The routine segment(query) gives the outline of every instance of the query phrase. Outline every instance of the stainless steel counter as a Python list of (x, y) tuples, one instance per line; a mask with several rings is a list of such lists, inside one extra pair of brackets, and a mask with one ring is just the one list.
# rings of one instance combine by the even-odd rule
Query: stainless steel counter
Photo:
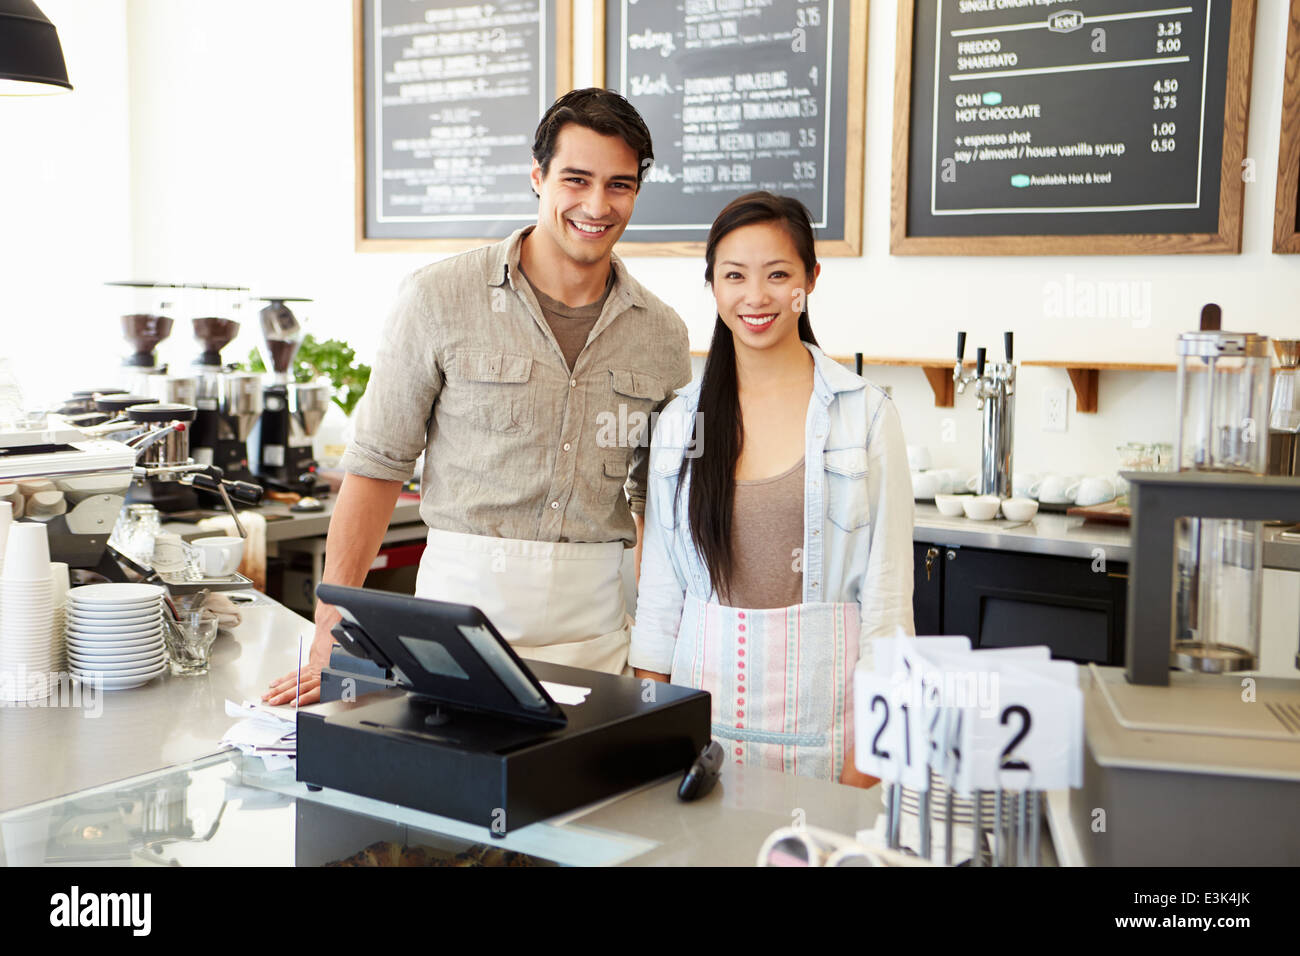
[[(977, 521), (963, 517), (953, 518), (942, 515), (935, 505), (918, 503), (915, 507), (913, 541), (952, 546), (963, 546), (1080, 558), (1093, 558), (1095, 548), (1103, 548), (1108, 561), (1128, 562), (1132, 557), (1130, 531), (1127, 526), (1106, 524), (1056, 513), (1039, 513), (1027, 523), (1014, 523), (1001, 518), (994, 521)], [(1300, 572), (1300, 534), (1287, 534), (1291, 527), (1269, 527), (1265, 529), (1264, 567)]]
[(314, 628), (308, 620), (260, 595), (256, 603), (242, 608), (243, 621), (235, 630), (219, 632), (208, 675), (184, 678), (167, 675), (132, 690), (80, 694), (79, 706), (71, 706), (71, 695), (55, 696), (35, 706), (0, 705), (0, 811), (167, 767), (184, 764), (219, 751), (219, 741), (234, 721), (225, 714), (224, 700), (259, 700), (269, 681), (296, 668), (300, 634), (309, 642)]
[(1078, 558), (1092, 558), (1096, 548), (1102, 548), (1108, 561), (1127, 562), (1131, 555), (1129, 528), (1124, 526), (1103, 524), (1061, 514), (1041, 512), (1028, 522), (1018, 523), (1000, 519), (993, 521), (977, 521), (963, 517), (952, 518), (942, 515), (934, 505), (917, 502), (915, 509), (913, 540), (917, 542), (1015, 551)]

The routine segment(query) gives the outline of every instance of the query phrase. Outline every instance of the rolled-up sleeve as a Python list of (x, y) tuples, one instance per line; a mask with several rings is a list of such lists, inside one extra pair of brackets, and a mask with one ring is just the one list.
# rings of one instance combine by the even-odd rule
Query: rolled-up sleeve
[(427, 445), (429, 420), (443, 381), (436, 342), (438, 318), (430, 308), (418, 273), (404, 279), (386, 322), (368, 386), (354, 413), (354, 435), (339, 465), (347, 473), (389, 481), (406, 481), (412, 476), (415, 463)]
[(663, 527), (658, 516), (674, 506), (672, 494), (675, 490), (675, 481), (655, 481), (650, 486), (646, 506), (641, 570), (638, 587), (636, 620), (631, 632), (629, 662), (632, 667), (662, 674), (671, 674), (674, 651), (687, 589), (684, 574), (674, 558), (671, 533)]
[(870, 429), (867, 440), (871, 535), (866, 574), (860, 593), (861, 646), (865, 652), (873, 638), (894, 636), (900, 628), (906, 635), (914, 635), (913, 594), (913, 549), (914, 499), (907, 462), (905, 441), (897, 410), (890, 399), (881, 404)]
[[(666, 352), (667, 366), (665, 399), (653, 410), (655, 419), (674, 398), (676, 391), (688, 384), (692, 377), (688, 332), (680, 317), (674, 312), (672, 318), (676, 334), (672, 338), (673, 344)], [(628, 478), (625, 488), (632, 514), (644, 515), (646, 511), (649, 455), (650, 450), (648, 440), (633, 448)]]

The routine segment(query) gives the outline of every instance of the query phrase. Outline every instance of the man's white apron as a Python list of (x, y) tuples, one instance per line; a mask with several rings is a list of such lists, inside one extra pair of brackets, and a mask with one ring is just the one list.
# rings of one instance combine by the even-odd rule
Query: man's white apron
[(484, 612), (520, 657), (616, 674), (626, 673), (631, 623), (626, 611), (621, 573), (624, 543), (555, 543), (464, 534), (430, 529), (418, 574), (416, 592), (418, 597), (472, 605)]

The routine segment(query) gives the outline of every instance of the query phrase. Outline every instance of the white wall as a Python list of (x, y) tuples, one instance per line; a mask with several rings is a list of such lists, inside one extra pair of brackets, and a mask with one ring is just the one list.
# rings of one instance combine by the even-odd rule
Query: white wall
[[(88, 309), (87, 289), (126, 270), (138, 276), (238, 284), (318, 300), (301, 311), (319, 335), (346, 337), (368, 356), (397, 282), (432, 256), (354, 253), (351, 1), (341, 0), (49, 0), (46, 10), (61, 29), (78, 92), (60, 105), (33, 101), (21, 110), (80, 109), (100, 132), (81, 152), (64, 140), (42, 150), (59, 171), (47, 179), (35, 175), (5, 219), (4, 241), (25, 265), (5, 302), (53, 308), (62, 328), (77, 329), (77, 362), (109, 369), (122, 350), (111, 312)], [(1228, 327), (1299, 337), (1300, 257), (1273, 256), (1270, 247), (1285, 35), (1285, 5), (1279, 0), (1260, 2), (1248, 155), (1256, 161), (1258, 181), (1247, 186), (1242, 256), (1025, 258), (918, 258), (889, 256), (888, 237), (896, 8), (887, 0), (875, 0), (870, 15), (864, 256), (827, 260), (811, 306), (815, 330), (828, 352), (948, 357), (958, 327), (970, 332), (969, 356), (980, 343), (1000, 357), (1002, 330), (1015, 329), (1019, 359), (1172, 362), (1176, 333), (1194, 327), (1201, 304), (1219, 301)], [(1116, 467), (1115, 444), (1130, 440), (1173, 440), (1174, 375), (1104, 373), (1098, 415), (1071, 415), (1068, 433), (1051, 435), (1040, 430), (1041, 390), (1069, 384), (1064, 370), (1021, 369), (1016, 464), (1026, 470), (1104, 471)], [(954, 409), (937, 409), (917, 369), (871, 369), (868, 376), (893, 389), (911, 443), (931, 445), (937, 464), (977, 468), (980, 424), (969, 395)], [(691, 328), (694, 348), (706, 348), (713, 316), (699, 260), (628, 258), (633, 273), (679, 310)], [(1066, 320), (1044, 315), (1044, 297), (1053, 283), (1149, 283), (1150, 315)], [(591, 82), (591, 0), (575, 0), (575, 81)], [(196, 351), (183, 331), (163, 346), (163, 357), (186, 364)], [(257, 342), (250, 324), (227, 357), (240, 357)], [(122, 63), (129, 63), (129, 113), (123, 102)], [(79, 383), (57, 368), (52, 375), (69, 389)], [(133, 161), (125, 168), (124, 135)], [(942, 441), (949, 419), (954, 442)], [(42, 127), (58, 122), (43, 112)]]
[(131, 208), (125, 0), (42, 0), (41, 8), (58, 27), (74, 92), (50, 96), (0, 98), (0, 358), (9, 357), (29, 405), (55, 399), (75, 381), (94, 387), (113, 372), (104, 365), (106, 349), (116, 352), (119, 340), (115, 317), (103, 311), (100, 282), (122, 277), (131, 270)]

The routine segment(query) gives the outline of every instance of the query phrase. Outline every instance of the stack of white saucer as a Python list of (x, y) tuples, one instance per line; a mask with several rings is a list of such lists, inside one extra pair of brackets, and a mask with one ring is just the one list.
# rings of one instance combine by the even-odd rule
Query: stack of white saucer
[(59, 669), (53, 627), (53, 583), (46, 526), (36, 522), (13, 522), (8, 525), (4, 553), (4, 565), (0, 572), (0, 697), (9, 702), (38, 700), (49, 696), (54, 676)]
[(83, 585), (67, 591), (66, 636), (69, 669), (73, 677), (84, 682), (92, 682), (106, 690), (121, 690), (143, 685), (167, 671), (162, 624), (164, 588), (155, 585), (120, 583)]

